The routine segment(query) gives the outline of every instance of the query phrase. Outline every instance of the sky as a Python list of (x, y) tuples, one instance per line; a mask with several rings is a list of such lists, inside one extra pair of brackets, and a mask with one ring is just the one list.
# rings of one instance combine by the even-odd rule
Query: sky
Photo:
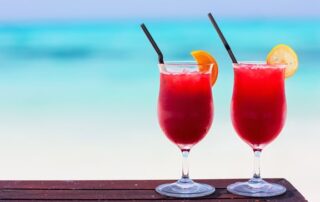
[(233, 0), (186, 0), (182, 1), (164, 0), (89, 0), (0, 0), (0, 21), (12, 21), (57, 20), (78, 20), (111, 19), (152, 18), (199, 17), (209, 12), (213, 12), (216, 15), (224, 17), (308, 17), (306, 18), (320, 17), (320, 0), (308, 0), (304, 1), (300, 0)]

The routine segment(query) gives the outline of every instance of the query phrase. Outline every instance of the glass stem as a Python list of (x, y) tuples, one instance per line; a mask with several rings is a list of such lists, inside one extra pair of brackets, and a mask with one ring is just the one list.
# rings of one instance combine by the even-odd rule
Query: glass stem
[(188, 158), (190, 150), (182, 150), (182, 179), (181, 177), (180, 182), (187, 183), (185, 182), (190, 182), (189, 173), (189, 163)]
[(255, 181), (261, 181), (262, 179), (261, 180), (260, 169), (260, 162), (261, 150), (254, 150), (254, 172), (252, 180)]

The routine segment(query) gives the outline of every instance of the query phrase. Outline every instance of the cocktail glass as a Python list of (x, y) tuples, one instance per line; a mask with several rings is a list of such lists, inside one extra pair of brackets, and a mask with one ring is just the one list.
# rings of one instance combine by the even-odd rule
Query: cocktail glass
[(284, 125), (286, 116), (285, 77), (285, 65), (271, 65), (260, 62), (244, 62), (242, 63), (233, 64), (234, 72), (234, 84), (231, 108), (231, 116), (233, 125), (239, 137), (249, 145), (250, 145), (254, 153), (254, 173), (252, 178), (246, 182), (239, 182), (232, 184), (227, 187), (228, 191), (232, 193), (245, 196), (260, 197), (267, 197), (285, 194), (286, 188), (278, 184), (270, 183), (263, 180), (260, 175), (260, 155), (265, 146), (275, 139), (281, 131)]
[(190, 151), (193, 146), (205, 137), (211, 126), (213, 119), (213, 103), (212, 92), (210, 82), (210, 75), (213, 64), (203, 65), (199, 65), (193, 62), (167, 62), (164, 64), (159, 64), (160, 76), (160, 88), (158, 102), (158, 118), (160, 126), (167, 138), (177, 145), (181, 151), (183, 160), (182, 177), (175, 183), (159, 185), (156, 189), (157, 192), (163, 195), (182, 198), (189, 198), (205, 196), (214, 192), (215, 188), (209, 185), (197, 183), (189, 178), (188, 157)]

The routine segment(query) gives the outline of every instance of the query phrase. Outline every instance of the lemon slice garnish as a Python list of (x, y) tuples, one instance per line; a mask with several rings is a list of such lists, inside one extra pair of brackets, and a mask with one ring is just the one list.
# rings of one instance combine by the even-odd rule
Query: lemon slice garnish
[(298, 68), (298, 59), (297, 55), (294, 50), (290, 47), (286, 45), (282, 44), (278, 44), (280, 45), (275, 46), (269, 53), (266, 60), (267, 60), (267, 64), (272, 64), (270, 65), (278, 64), (282, 64), (286, 65), (285, 73), (285, 77), (287, 78), (293, 76), (297, 70)]

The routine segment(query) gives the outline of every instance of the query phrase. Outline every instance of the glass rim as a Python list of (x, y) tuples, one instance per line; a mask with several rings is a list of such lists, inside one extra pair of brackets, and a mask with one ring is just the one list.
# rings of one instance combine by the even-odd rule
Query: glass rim
[(191, 60), (185, 60), (187, 61), (180, 60), (182, 61), (176, 60), (178, 61), (166, 61), (162, 64), (159, 63), (159, 65), (174, 66), (191, 66), (206, 65), (214, 65), (214, 63), (203, 64), (199, 64), (195, 61)]
[(289, 65), (285, 64), (267, 64), (266, 61), (238, 61), (238, 63), (233, 63), (233, 67), (236, 68), (241, 68), (240, 66), (244, 65), (248, 65), (255, 66), (255, 68), (266, 68), (270, 66), (272, 66), (274, 68), (283, 68), (283, 69), (287, 67)]
[[(199, 64), (195, 61), (166, 61), (162, 64), (158, 64), (158, 65), (160, 72), (165, 73), (174, 73), (174, 74), (178, 73), (182, 73), (182, 70), (189, 70), (195, 72), (200, 72), (204, 74), (208, 74), (211, 73), (213, 66), (214, 68), (214, 63), (204, 64), (205, 65)], [(207, 66), (209, 67), (208, 70), (204, 71), (199, 71), (202, 69), (198, 67), (201, 66)]]

